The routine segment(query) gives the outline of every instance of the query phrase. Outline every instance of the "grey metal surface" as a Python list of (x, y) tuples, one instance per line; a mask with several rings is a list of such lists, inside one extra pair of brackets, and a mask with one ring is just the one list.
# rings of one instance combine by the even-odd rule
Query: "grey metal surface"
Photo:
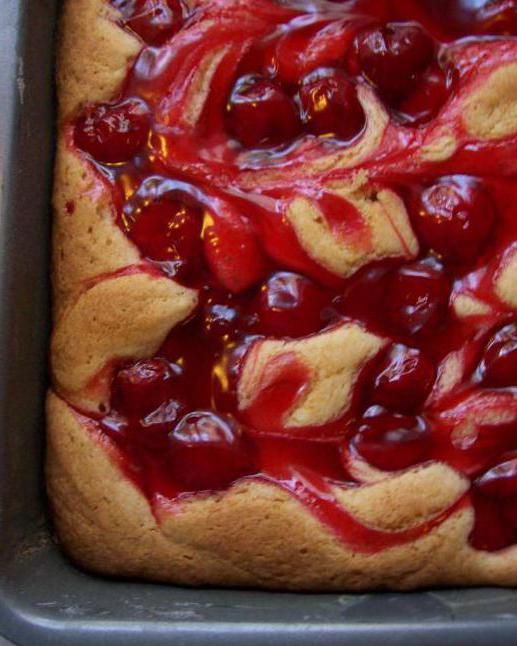
[(48, 333), (48, 264), (49, 196), (52, 154), (52, 48), (56, 9), (56, 0), (0, 0), (0, 168), (2, 184), (0, 228), (0, 633), (21, 646), (65, 644), (75, 646), (166, 644), (173, 642), (176, 646), (231, 645), (374, 645), (380, 642), (389, 645), (507, 645), (517, 642), (517, 592), (502, 590), (458, 590), (402, 594), (346, 595), (302, 595), (245, 591), (189, 590), (138, 583), (101, 580), (78, 571), (64, 558), (52, 541), (47, 524), (42, 467), (46, 341)]

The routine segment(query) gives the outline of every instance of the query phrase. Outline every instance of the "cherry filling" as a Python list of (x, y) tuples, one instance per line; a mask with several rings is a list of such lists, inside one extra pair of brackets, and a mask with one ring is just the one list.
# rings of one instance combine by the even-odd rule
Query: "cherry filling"
[(417, 464), (425, 460), (429, 456), (430, 442), (430, 434), (424, 419), (409, 416), (395, 415), (375, 411), (372, 416), (365, 417), (360, 425), (357, 434), (353, 437), (352, 445), (358, 453), (374, 466), (387, 471), (401, 470)]
[(367, 30), (360, 34), (356, 39), (354, 45), (358, 66), (363, 75), (375, 86), (389, 95), (399, 96), (412, 88), (415, 82), (433, 60), (435, 46), (432, 40), (421, 27), (415, 24), (403, 23), (390, 23), (384, 26)]
[(299, 93), (299, 98), (302, 110), (302, 117), (310, 132), (316, 135), (334, 136), (347, 141), (361, 132), (365, 124), (365, 115), (357, 96), (357, 90), (354, 84), (339, 70), (320, 69), (305, 77), (302, 81)]
[(142, 38), (148, 45), (160, 46), (176, 33), (182, 26), (184, 15), (184, 8), (180, 0), (111, 0), (111, 4), (121, 12), (123, 23)]
[(447, 311), (450, 286), (441, 266), (432, 260), (426, 260), (403, 266), (392, 273), (388, 280), (386, 296), (387, 314), (395, 330), (407, 335), (430, 334), (444, 321)]
[(329, 301), (329, 296), (318, 286), (308, 279), (300, 275), (288, 272), (279, 272), (272, 275), (269, 279), (260, 289), (259, 295), (254, 304), (257, 319), (254, 329), (258, 333), (270, 336), (302, 337), (318, 331), (325, 325), (325, 306)]
[(196, 489), (219, 489), (227, 486), (240, 477), (254, 472), (252, 452), (244, 435), (238, 424), (233, 419), (216, 414), (210, 411), (188, 413), (169, 434), (169, 461), (175, 479), (184, 486)]
[[(337, 502), (332, 487), (361, 486), (350, 460), (392, 473), (432, 461), (444, 462), (472, 480), (470, 495), (477, 516), (470, 541), (475, 548), (495, 550), (517, 543), (517, 510), (515, 409), (517, 346), (515, 312), (494, 294), (495, 262), (515, 240), (512, 205), (517, 199), (514, 183), (488, 174), (490, 159), (470, 145), (442, 166), (418, 163), (412, 147), (434, 129), (461, 79), (461, 68), (451, 66), (447, 41), (461, 35), (515, 33), (511, 0), (473, 4), (466, 0), (446, 0), (451, 16), (436, 12), (437, 2), (357, 0), (352, 12), (348, 3), (306, 3), (257, 2), (243, 21), (243, 3), (235, 3), (235, 20), (221, 3), (201, 3), (187, 19), (186, 6), (175, 0), (111, 0), (123, 23), (147, 43), (115, 102), (86, 107), (73, 124), (73, 144), (85, 153), (103, 182), (112, 184), (119, 225), (147, 261), (171, 278), (198, 291), (198, 308), (170, 333), (155, 357), (120, 365), (112, 382), (111, 409), (99, 422), (132, 466), (128, 471), (153, 502), (229, 487), (242, 478), (264, 479), (289, 491), (346, 543), (366, 552), (414, 540), (439, 524), (463, 504), (461, 500), (434, 519), (405, 532), (381, 532), (362, 525)], [(319, 153), (347, 156), (367, 130), (364, 97), (374, 94), (386, 107), (390, 122), (384, 135), (388, 162), (367, 159), (361, 166), (379, 189), (389, 188), (404, 198), (421, 251), (414, 259), (409, 251), (367, 264), (344, 278), (320, 264), (301, 243), (288, 217), (295, 196), (317, 204), (352, 264), (357, 250), (369, 254), (376, 232), (369, 234), (360, 211), (327, 189), (343, 170), (319, 165)], [(316, 371), (290, 349), (323, 331), (330, 333), (352, 322), (385, 342), (355, 375), (349, 407), (327, 423), (293, 428), (285, 421), (309, 393)], [(263, 340), (274, 340), (284, 351), (267, 363), (266, 378), (257, 378), (257, 397), (244, 407), (239, 387), (246, 361), (255, 361)], [(463, 289), (490, 312), (462, 319), (452, 306)], [(224, 51), (224, 62), (204, 88), (208, 52)], [(219, 32), (197, 38), (196, 22), (212, 11)], [(391, 161), (391, 138), (407, 142), (411, 153)], [(211, 97), (204, 108), (188, 97), (191, 86)], [(345, 381), (332, 387), (329, 397), (339, 396)], [(307, 163), (311, 179), (301, 180)], [(456, 161), (464, 174), (453, 174)]]
[(148, 203), (131, 216), (133, 220), (127, 224), (129, 237), (149, 259), (161, 262), (168, 274), (184, 280), (202, 266), (200, 261), (203, 251), (203, 246), (201, 238), (202, 216), (198, 209), (192, 208), (181, 202), (167, 199), (161, 199)]
[(420, 237), (431, 249), (449, 260), (458, 261), (469, 261), (477, 255), (486, 241), (495, 221), (494, 209), (490, 198), (478, 180), (471, 177), (457, 176), (443, 178), (423, 190), (413, 202), (414, 222)]
[(274, 146), (293, 139), (299, 133), (300, 127), (294, 103), (290, 97), (277, 85), (271, 81), (257, 76), (249, 75), (239, 79), (230, 97), (227, 109), (229, 130), (238, 141), (247, 147)]
[(484, 385), (499, 388), (504, 387), (517, 386), (517, 326), (515, 323), (503, 327), (493, 335), (486, 346), (483, 356), (478, 369), (478, 372)]
[(510, 546), (517, 541), (517, 458), (514, 457), (498, 464), (487, 471), (474, 482), (474, 494), (476, 502), (476, 521), (471, 539), (475, 548), (489, 550), (495, 550)]
[(373, 403), (378, 404), (392, 410), (404, 412), (409, 412), (418, 408), (429, 394), (435, 379), (436, 371), (431, 361), (419, 350), (396, 344), (391, 349), (388, 354), (379, 365), (377, 374), (373, 383), (373, 388), (370, 396)]
[(76, 146), (91, 155), (95, 160), (110, 164), (114, 164), (126, 162), (131, 159), (143, 149), (149, 133), (150, 120), (148, 108), (141, 99), (130, 98), (116, 104), (102, 104), (89, 107), (77, 120), (74, 131), (74, 142)]
[(396, 115), (405, 123), (417, 126), (424, 124), (436, 117), (451, 95), (455, 79), (455, 70), (451, 67), (444, 69), (434, 62), (421, 76), (414, 86), (397, 102), (395, 102)]

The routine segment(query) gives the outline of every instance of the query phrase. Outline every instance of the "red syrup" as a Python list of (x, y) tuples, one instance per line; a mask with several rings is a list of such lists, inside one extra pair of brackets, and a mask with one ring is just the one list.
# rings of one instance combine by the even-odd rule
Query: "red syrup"
[[(446, 0), (447, 13), (430, 0), (358, 0), (353, 4), (337, 2), (274, 2), (236, 3), (229, 12), (217, 4), (188, 14), (181, 3), (167, 0), (113, 0), (125, 27), (136, 32), (145, 44), (114, 103), (87, 107), (71, 129), (70, 142), (87, 154), (101, 182), (112, 189), (122, 230), (139, 246), (146, 265), (198, 290), (200, 303), (193, 317), (172, 331), (155, 359), (120, 366), (113, 382), (111, 411), (99, 420), (102, 439), (119, 457), (125, 471), (157, 507), (225, 488), (241, 478), (264, 481), (286, 489), (347, 545), (366, 554), (421, 538), (469, 503), (475, 505), (476, 521), (470, 542), (479, 549), (498, 550), (517, 542), (515, 495), (498, 495), (514, 486), (497, 484), (517, 448), (516, 417), (471, 425), (463, 434), (456, 431), (467, 414), (515, 410), (514, 312), (498, 299), (492, 285), (499, 261), (517, 236), (513, 205), (517, 198), (514, 138), (499, 144), (461, 145), (452, 159), (432, 167), (415, 159), (426, 136), (454, 114), (447, 106), (467, 77), (479, 45), (470, 40), (471, 54), (444, 68), (448, 44), (461, 36), (516, 33), (509, 0), (475, 5), (467, 0)], [(317, 202), (334, 236), (367, 254), (372, 244), (370, 232), (356, 208), (320, 187), (324, 176), (304, 173), (305, 165), (330, 152), (353, 146), (364, 129), (364, 111), (357, 101), (358, 88), (374, 88), (392, 119), (380, 151), (363, 164), (379, 187), (389, 187), (405, 199), (422, 251), (412, 262), (393, 259), (369, 264), (344, 281), (321, 266), (302, 248), (284, 213), (289, 201), (300, 194)], [(284, 418), (305, 393), (312, 375), (289, 351), (269, 366), (269, 381), (246, 411), (238, 411), (236, 389), (242, 363), (263, 338), (300, 338), (352, 319), (369, 329), (392, 342), (365, 367), (355, 387), (351, 412), (324, 426), (304, 429), (300, 440), (284, 424)], [(472, 480), (472, 491), (427, 522), (403, 532), (383, 532), (361, 524), (338, 503), (333, 487), (358, 487), (341, 456), (348, 451), (391, 473), (434, 460), (445, 462)], [(209, 101), (197, 116), (185, 111), (193, 75), (209, 53), (220, 52), (222, 62), (209, 84)], [(432, 386), (450, 353), (461, 353), (465, 366), (458, 385), (437, 399)], [(463, 292), (488, 305), (489, 313), (459, 321), (450, 305), (453, 296)], [(324, 179), (346, 179), (349, 171), (331, 171)], [(242, 79), (257, 79), (247, 103), (249, 92)], [(432, 195), (438, 185), (457, 194)], [(490, 41), (492, 47), (507, 47), (507, 41)], [(203, 432), (198, 420), (209, 419)]]

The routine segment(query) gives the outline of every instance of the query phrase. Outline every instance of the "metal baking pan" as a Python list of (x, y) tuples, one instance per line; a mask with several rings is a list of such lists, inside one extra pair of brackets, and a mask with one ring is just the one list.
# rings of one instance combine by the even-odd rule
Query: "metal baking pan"
[(97, 578), (77, 570), (62, 554), (52, 539), (45, 501), (42, 465), (44, 445), (43, 401), (46, 384), (46, 350), (49, 327), (49, 206), (53, 149), (53, 51), (58, 4), (56, 0), (0, 0), (0, 42), (0, 386), (0, 634), (22, 646), (110, 644), (139, 645), (166, 644), (185, 645), (324, 645), (344, 644), (459, 645), (514, 644), (517, 636), (517, 591), (497, 589), (450, 590), (400, 594), (384, 593), (362, 595), (296, 594), (227, 590), (194, 590)]

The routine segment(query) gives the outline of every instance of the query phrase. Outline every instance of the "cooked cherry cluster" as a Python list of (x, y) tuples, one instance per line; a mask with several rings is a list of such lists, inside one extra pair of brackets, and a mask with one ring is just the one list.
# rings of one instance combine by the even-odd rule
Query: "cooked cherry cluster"
[[(439, 64), (436, 58), (436, 46), (432, 38), (418, 25), (409, 23), (389, 23), (361, 31), (353, 39), (350, 33), (339, 49), (328, 44), (319, 57), (313, 54), (317, 41), (332, 38), (327, 25), (315, 33), (315, 27), (296, 30), (282, 37), (277, 43), (253, 52), (249, 57), (257, 71), (239, 77), (228, 100), (228, 131), (243, 145), (249, 148), (271, 146), (288, 143), (303, 133), (349, 141), (361, 133), (365, 125), (365, 114), (357, 94), (357, 86), (362, 78), (377, 90), (398, 121), (416, 126), (425, 123), (437, 115), (452, 91), (454, 76), (453, 69)], [(246, 59), (242, 66), (250, 66)], [(309, 68), (309, 73), (298, 76)]]
[[(444, 357), (438, 345), (459, 332), (448, 307), (455, 279), (471, 270), (498, 234), (499, 218), (487, 184), (476, 176), (448, 175), (400, 187), (421, 245), (421, 257), (411, 262), (386, 261), (364, 268), (347, 281), (329, 286), (279, 266), (270, 257), (256, 265), (251, 288), (230, 294), (214, 276), (207, 261), (203, 210), (174, 191), (144, 201), (124, 220), (124, 229), (143, 254), (177, 280), (199, 289), (199, 308), (191, 319), (171, 334), (156, 358), (121, 366), (113, 381), (111, 413), (101, 423), (120, 445), (135, 447), (150, 460), (159, 455), (179, 492), (224, 488), (238, 478), (260, 471), (260, 440), (240, 419), (235, 392), (240, 362), (251, 342), (261, 337), (301, 338), (346, 319), (355, 319), (393, 342), (366, 369), (359, 382), (353, 430), (335, 444), (336, 453), (351, 451), (375, 467), (392, 472), (433, 459), (443, 459), (473, 479), (473, 495), (478, 519), (472, 543), (483, 549), (498, 549), (517, 541), (517, 437), (512, 426), (482, 427), (468, 447), (453, 447), (448, 433), (422, 412), (436, 382), (439, 362)], [(254, 46), (243, 60), (226, 102), (225, 125), (230, 138), (246, 149), (284, 146), (305, 134), (349, 143), (364, 130), (366, 116), (360, 99), (361, 87), (373, 88), (397, 121), (415, 128), (436, 116), (453, 90), (455, 72), (442, 61), (437, 43), (418, 24), (389, 22), (360, 24), (336, 42), (331, 22), (310, 24)], [(116, 103), (91, 106), (74, 122), (74, 143), (100, 164), (113, 168), (131, 166), (145, 151), (153, 125), (149, 106), (140, 98), (126, 98)], [(471, 390), (503, 390), (517, 387), (517, 324), (511, 315), (484, 333), (465, 384)], [(160, 46), (177, 31), (188, 14), (177, 0), (113, 0), (125, 23), (151, 46)], [(230, 235), (218, 243), (230, 259), (233, 240)], [(512, 16), (501, 10), (500, 14), (511, 28)], [(343, 463), (343, 479), (349, 477)]]

